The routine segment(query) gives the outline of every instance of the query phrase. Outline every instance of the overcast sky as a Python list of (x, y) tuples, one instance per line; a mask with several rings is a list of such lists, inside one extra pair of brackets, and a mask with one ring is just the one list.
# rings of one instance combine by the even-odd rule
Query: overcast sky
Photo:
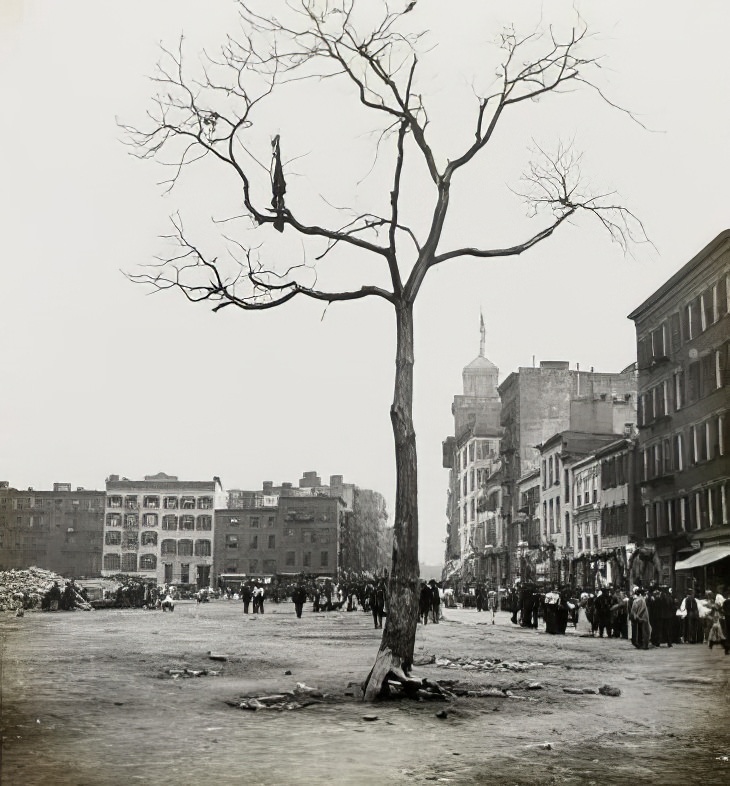
[[(156, 183), (167, 175), (159, 166), (131, 158), (116, 121), (143, 124), (153, 87), (149, 81), (162, 42), (175, 47), (182, 32), (190, 59), (238, 28), (233, 0), (2, 0), (0, 7), (0, 84), (5, 120), (0, 126), (2, 257), (0, 264), (0, 477), (17, 487), (48, 488), (55, 480), (100, 489), (110, 472), (133, 478), (162, 471), (195, 481), (219, 475), (227, 488), (258, 488), (263, 480), (295, 482), (309, 469), (383, 492), (393, 510), (394, 464), (389, 415), (394, 367), (394, 319), (382, 301), (322, 306), (305, 301), (259, 315), (191, 305), (174, 293), (150, 295), (124, 278), (163, 251), (160, 239), (176, 210), (193, 229), (236, 212), (236, 185), (222, 169), (205, 163), (167, 195)], [(610, 99), (633, 111), (648, 131), (586, 90), (547, 98), (512, 113), (473, 172), (456, 181), (445, 240), (448, 245), (505, 245), (524, 239), (542, 226), (510, 192), (528, 161), (530, 145), (571, 139), (584, 154), (583, 168), (596, 188), (618, 190), (621, 201), (640, 217), (654, 246), (640, 245), (627, 257), (594, 222), (581, 218), (526, 255), (505, 261), (458, 260), (431, 271), (416, 306), (416, 385), (414, 411), (420, 466), (421, 559), (432, 563), (443, 559), (447, 473), (441, 466), (441, 443), (453, 430), (450, 402), (461, 390), (461, 369), (478, 354), (480, 308), (487, 324), (487, 356), (500, 368), (500, 379), (534, 361), (558, 359), (599, 371), (619, 371), (635, 359), (634, 326), (625, 316), (730, 223), (728, 150), (730, 61), (726, 41), (730, 10), (726, 2), (554, 3), (420, 0), (409, 18), (413, 27), (432, 30), (419, 89), (431, 103), (432, 137), (441, 161), (454, 156), (473, 131), (473, 91), (482, 88), (499, 30), (512, 20), (520, 32), (584, 20), (595, 35), (585, 53), (606, 56), (595, 79)], [(370, 172), (374, 142), (348, 95), (326, 83), (303, 83), (261, 120), (261, 151), (276, 132), (289, 165), (291, 198), (310, 221), (331, 204), (387, 204), (390, 181)], [(416, 175), (408, 193), (415, 224), (432, 197)], [(360, 284), (373, 268), (353, 267)], [(265, 229), (263, 250), (277, 240)]]

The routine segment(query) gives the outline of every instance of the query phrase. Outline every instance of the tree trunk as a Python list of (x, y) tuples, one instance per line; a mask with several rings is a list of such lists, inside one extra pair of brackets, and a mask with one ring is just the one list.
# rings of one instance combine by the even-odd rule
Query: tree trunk
[(412, 415), (413, 387), (413, 312), (411, 303), (401, 302), (396, 306), (397, 328), (396, 372), (391, 418), (394, 436), (397, 477), (392, 565), (388, 590), (388, 610), (380, 648), (374, 665), (365, 683), (364, 700), (373, 700), (387, 692), (388, 677), (406, 680), (412, 665), (418, 617), (419, 586), (418, 537), (417, 457)]

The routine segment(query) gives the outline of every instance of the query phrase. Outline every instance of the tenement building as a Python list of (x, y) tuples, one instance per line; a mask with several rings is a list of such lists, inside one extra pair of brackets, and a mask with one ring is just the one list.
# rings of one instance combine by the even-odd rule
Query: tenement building
[(730, 318), (727, 313), (730, 296), (730, 229), (722, 232), (629, 315), (636, 328), (639, 375), (639, 436), (641, 487), (645, 538), (655, 548), (656, 579), (682, 588), (695, 582), (699, 587), (713, 588), (730, 585), (730, 527), (728, 521), (728, 476), (730, 472), (730, 427), (728, 421), (728, 385), (730, 373)]
[(218, 478), (208, 481), (183, 481), (174, 476), (159, 473), (140, 480), (129, 480), (112, 474), (106, 481), (106, 504), (104, 522), (103, 562), (102, 575), (109, 576), (120, 573), (135, 575), (160, 584), (173, 584), (201, 588), (210, 586), (213, 557), (213, 526), (215, 509), (224, 505), (224, 493)]
[[(543, 511), (542, 526), (549, 528), (546, 543), (553, 551), (554, 579), (565, 580), (572, 544), (563, 523), (564, 510), (558, 515), (560, 474), (564, 469), (559, 455), (553, 455), (553, 480), (549, 481), (549, 456), (541, 455), (540, 451), (550, 438), (564, 431), (622, 435), (630, 432), (636, 421), (636, 405), (637, 375), (635, 363), (618, 373), (572, 370), (567, 361), (542, 361), (538, 367), (521, 367), (507, 377), (498, 389), (502, 404), (501, 415), (502, 436), (501, 445), (506, 541), (510, 556), (510, 581), (520, 578), (520, 567), (526, 547), (521, 545), (518, 511), (521, 506), (519, 485), (523, 478), (540, 469), (542, 460), (547, 461), (548, 481), (548, 509)], [(552, 533), (550, 533), (550, 498), (553, 506)], [(553, 446), (559, 454), (560, 444)]]
[(80, 487), (73, 489), (71, 483), (53, 483), (53, 490), (17, 490), (4, 481), (0, 485), (0, 570), (23, 569), (34, 566), (46, 569), (67, 577), (98, 577), (101, 572), (102, 541), (105, 495), (103, 491), (87, 490)]

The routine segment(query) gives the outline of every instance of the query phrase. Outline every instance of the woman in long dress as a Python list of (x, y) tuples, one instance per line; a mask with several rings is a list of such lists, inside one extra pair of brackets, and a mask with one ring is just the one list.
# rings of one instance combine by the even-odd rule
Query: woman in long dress
[(594, 598), (584, 591), (580, 597), (577, 622), (575, 627), (577, 634), (586, 636), (588, 635), (593, 636), (593, 606)]

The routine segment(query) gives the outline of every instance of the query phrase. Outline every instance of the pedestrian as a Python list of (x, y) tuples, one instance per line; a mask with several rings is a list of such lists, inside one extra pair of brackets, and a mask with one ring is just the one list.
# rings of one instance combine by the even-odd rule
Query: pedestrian
[(595, 600), (593, 629), (598, 631), (599, 637), (603, 637), (605, 631), (610, 638), (611, 634), (611, 608), (612, 604), (608, 589), (607, 587), (603, 587), (600, 593)]
[(384, 615), (386, 599), (386, 590), (384, 581), (381, 578), (373, 590), (371, 597), (371, 609), (375, 628), (382, 628), (383, 617)]
[(430, 584), (431, 600), (431, 604), (432, 622), (436, 624), (439, 622), (440, 616), (440, 609), (441, 601), (439, 589), (437, 582), (432, 578), (429, 583)]
[(689, 588), (680, 608), (684, 613), (684, 641), (689, 644), (702, 643), (702, 637), (699, 616), (699, 608), (697, 600), (694, 595), (694, 590)]
[(495, 616), (497, 608), (498, 602), (498, 597), (497, 593), (493, 588), (488, 592), (487, 601), (487, 609), (491, 612), (491, 616), (492, 624), (495, 624)]
[(241, 598), (244, 608), (244, 613), (249, 615), (249, 609), (252, 598), (252, 587), (248, 584), (242, 584), (240, 592)]
[(297, 618), (301, 618), (304, 605), (307, 599), (307, 593), (305, 587), (300, 583), (296, 585), (291, 594), (292, 599), (295, 607), (295, 611)]
[(726, 655), (730, 653), (730, 644), (726, 637), (721, 624), (721, 615), (719, 606), (714, 604), (710, 612), (711, 626), (708, 635), (708, 645), (711, 650), (715, 644), (720, 644), (724, 649)]
[(641, 649), (648, 650), (651, 634), (651, 627), (649, 619), (649, 613), (643, 589), (637, 588), (631, 607), (630, 614), (632, 622), (632, 642), (637, 648)]
[(424, 625), (428, 623), (429, 615), (431, 611), (431, 593), (430, 589), (426, 583), (422, 581), (419, 598), (419, 616)]

